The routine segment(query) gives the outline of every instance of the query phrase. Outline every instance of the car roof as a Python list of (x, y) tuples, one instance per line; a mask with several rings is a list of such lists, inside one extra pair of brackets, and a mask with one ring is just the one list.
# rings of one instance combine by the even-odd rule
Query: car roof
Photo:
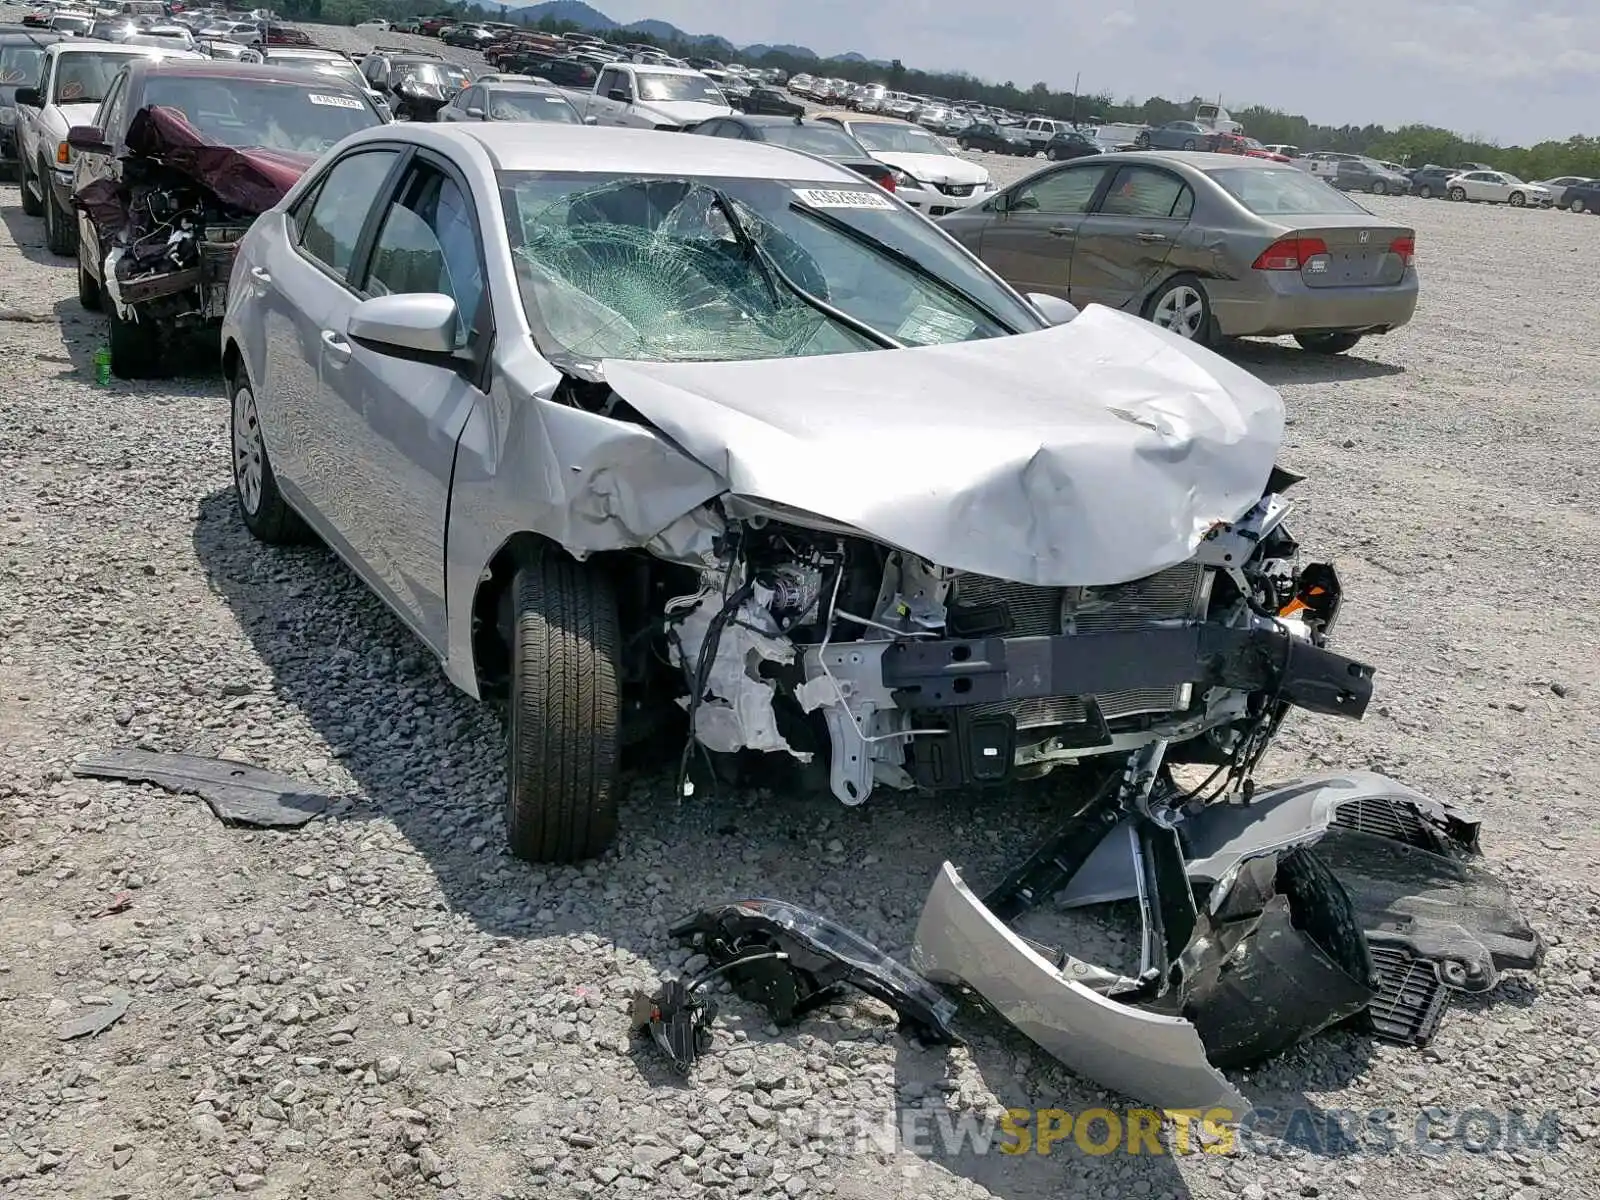
[(314, 47), (286, 46), (266, 47), (263, 52), (269, 62), (275, 57), (289, 57), (303, 59), (312, 58), (345, 61), (350, 61), (346, 55), (338, 51)]
[(241, 79), (326, 88), (335, 87), (354, 88), (340, 77), (313, 69), (245, 63), (199, 57), (169, 56), (134, 65), (131, 69), (136, 74), (178, 75), (194, 78)]
[(411, 123), (383, 125), (356, 136), (354, 141), (402, 140), (448, 152), (477, 142), (498, 169), (653, 175), (692, 175), (752, 179), (804, 179), (822, 183), (862, 180), (856, 173), (777, 146), (759, 142), (691, 136), (667, 136), (653, 130), (558, 125), (541, 126), (537, 137), (530, 137), (526, 128), (515, 122)]
[(1095, 164), (1138, 163), (1157, 165), (1176, 165), (1200, 172), (1218, 169), (1237, 168), (1260, 170), (1300, 170), (1287, 164), (1235, 154), (1224, 154), (1200, 151), (1119, 151), (1101, 155), (1094, 159)]
[(812, 115), (818, 118), (828, 118), (855, 123), (893, 124), (921, 128), (914, 123), (895, 117), (859, 113), (851, 110), (826, 110)]
[[(754, 126), (792, 126), (796, 124), (796, 117), (777, 114), (747, 114), (735, 113), (730, 116), (718, 119), (727, 119)], [(808, 117), (802, 120), (801, 124), (815, 126), (818, 122)]]

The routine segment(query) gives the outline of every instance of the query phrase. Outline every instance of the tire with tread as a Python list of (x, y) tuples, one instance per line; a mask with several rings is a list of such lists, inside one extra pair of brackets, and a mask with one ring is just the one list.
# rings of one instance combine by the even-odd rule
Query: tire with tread
[(75, 254), (77, 242), (77, 230), (74, 215), (63, 211), (52, 190), (47, 189), (44, 201), (47, 250), (54, 254), (65, 257)]
[(1523, 192), (1518, 191), (1511, 193), (1508, 199), (1510, 206), (1515, 207), (1524, 207), (1526, 204), (1526, 198)]
[(1448, 195), (1450, 200), (1458, 202), (1464, 201), (1466, 197), (1464, 189), (1460, 187), (1454, 187), (1449, 190)]
[(1431, 199), (1433, 195), (1433, 191), (1431, 186), (1427, 184), (1421, 184), (1418, 189), (1418, 194), (1420, 198), (1427, 199)]
[[(264, 443), (260, 447), (261, 493), (253, 513), (248, 507), (239, 484), (240, 461), (237, 450), (230, 450), (235, 497), (241, 517), (248, 530), (257, 540), (270, 545), (291, 545), (310, 541), (310, 531), (300, 516), (286, 501), (278, 488)], [(237, 425), (240, 418), (239, 393), (243, 390), (251, 393), (250, 412), (254, 412), (252, 386), (241, 370), (228, 380), (228, 394), (230, 402), (230, 448), (238, 446)]]
[(24, 215), (32, 217), (41, 217), (44, 213), (43, 207), (39, 200), (31, 192), (29, 187), (30, 175), (25, 159), (19, 159), (18, 166), (18, 181), (21, 194), (21, 205)]
[(163, 377), (159, 337), (152, 331), (142, 330), (138, 324), (126, 321), (116, 312), (114, 306), (107, 310), (109, 358), (112, 375), (125, 380), (143, 380)]
[(1309, 352), (1328, 355), (1342, 354), (1353, 348), (1362, 340), (1363, 335), (1359, 333), (1343, 332), (1309, 334), (1295, 334), (1294, 338), (1303, 349)]
[(533, 862), (574, 863), (600, 856), (616, 837), (620, 732), (620, 634), (616, 600), (609, 579), (593, 567), (552, 549), (518, 570), (511, 586), (511, 696), (507, 727), (506, 824), (509, 847), (517, 857)]
[(103, 307), (103, 300), (100, 282), (87, 270), (83, 259), (80, 233), (80, 244), (77, 265), (78, 298), (83, 307), (89, 311), (101, 311)]
[(1580, 198), (1576, 198), (1570, 202), (1568, 206), (1569, 210), (1574, 213), (1580, 214), (1586, 211), (1586, 203)]

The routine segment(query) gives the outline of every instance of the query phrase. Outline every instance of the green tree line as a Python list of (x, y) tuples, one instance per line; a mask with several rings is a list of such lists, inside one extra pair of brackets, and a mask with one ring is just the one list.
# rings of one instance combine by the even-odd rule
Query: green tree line
[[(1600, 137), (1575, 135), (1563, 141), (1545, 141), (1532, 146), (1504, 146), (1429, 125), (1413, 124), (1391, 129), (1381, 125), (1324, 125), (1275, 109), (1254, 105), (1229, 108), (1248, 134), (1267, 144), (1292, 144), (1304, 149), (1365, 154), (1411, 166), (1482, 161), (1532, 180), (1568, 174), (1600, 178)], [(1011, 80), (996, 84), (962, 72), (931, 72), (908, 68), (898, 60), (886, 64), (837, 58), (824, 61), (772, 51), (754, 59), (739, 58), (748, 65), (839, 78), (858, 83), (882, 83), (899, 90), (988, 105), (1067, 120), (1158, 124), (1191, 117), (1201, 96), (1178, 102), (1161, 97), (1117, 101), (1108, 93), (1076, 95), (1053, 90), (1042, 81), (1022, 89)], [(449, 12), (466, 19), (517, 20), (498, 5), (460, 4), (443, 6), (423, 0), (282, 0), (284, 17), (350, 25), (377, 15), (395, 19)], [(736, 57), (735, 48), (723, 41), (667, 42), (637, 31), (617, 30), (600, 34), (612, 42), (653, 44), (677, 56)], [(577, 32), (579, 26), (546, 18), (534, 26), (546, 32)]]

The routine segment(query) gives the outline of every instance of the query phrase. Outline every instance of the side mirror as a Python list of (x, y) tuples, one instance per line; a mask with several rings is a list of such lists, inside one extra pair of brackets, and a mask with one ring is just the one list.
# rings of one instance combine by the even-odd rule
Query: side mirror
[(631, 93), (627, 89), (619, 88), (613, 88), (607, 93), (610, 100), (626, 104), (631, 103), (632, 99)]
[(588, 115), (583, 118), (585, 125), (594, 126), (598, 126), (598, 117), (594, 115)]
[(74, 126), (68, 130), (67, 143), (71, 148), (80, 152), (95, 153), (110, 153), (111, 147), (105, 143), (105, 135), (100, 128), (92, 126)]
[(414, 293), (374, 297), (357, 304), (351, 314), (348, 325), (348, 337), (371, 344), (380, 351), (404, 354), (449, 354), (455, 351), (458, 315), (455, 301), (446, 295), (435, 293)]
[(14, 94), (14, 103), (19, 106), (42, 108), (43, 104), (41, 95), (37, 87), (18, 87)]
[(467, 116), (479, 119), (486, 119), (485, 110), (480, 106), (475, 105), (466, 107), (465, 112)]
[(1049, 324), (1053, 326), (1068, 323), (1079, 314), (1079, 309), (1068, 301), (1054, 295), (1043, 293), (1028, 293), (1025, 298), (1036, 308)]

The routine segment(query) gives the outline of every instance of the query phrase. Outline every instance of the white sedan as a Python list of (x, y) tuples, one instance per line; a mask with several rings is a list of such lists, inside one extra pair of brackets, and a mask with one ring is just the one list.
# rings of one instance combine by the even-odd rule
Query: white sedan
[(1449, 178), (1446, 183), (1446, 193), (1449, 199), (1456, 201), (1468, 200), (1477, 202), (1504, 203), (1517, 208), (1532, 205), (1548, 207), (1554, 200), (1552, 190), (1540, 184), (1526, 182), (1513, 175), (1505, 172), (1483, 170), (1463, 173)]

